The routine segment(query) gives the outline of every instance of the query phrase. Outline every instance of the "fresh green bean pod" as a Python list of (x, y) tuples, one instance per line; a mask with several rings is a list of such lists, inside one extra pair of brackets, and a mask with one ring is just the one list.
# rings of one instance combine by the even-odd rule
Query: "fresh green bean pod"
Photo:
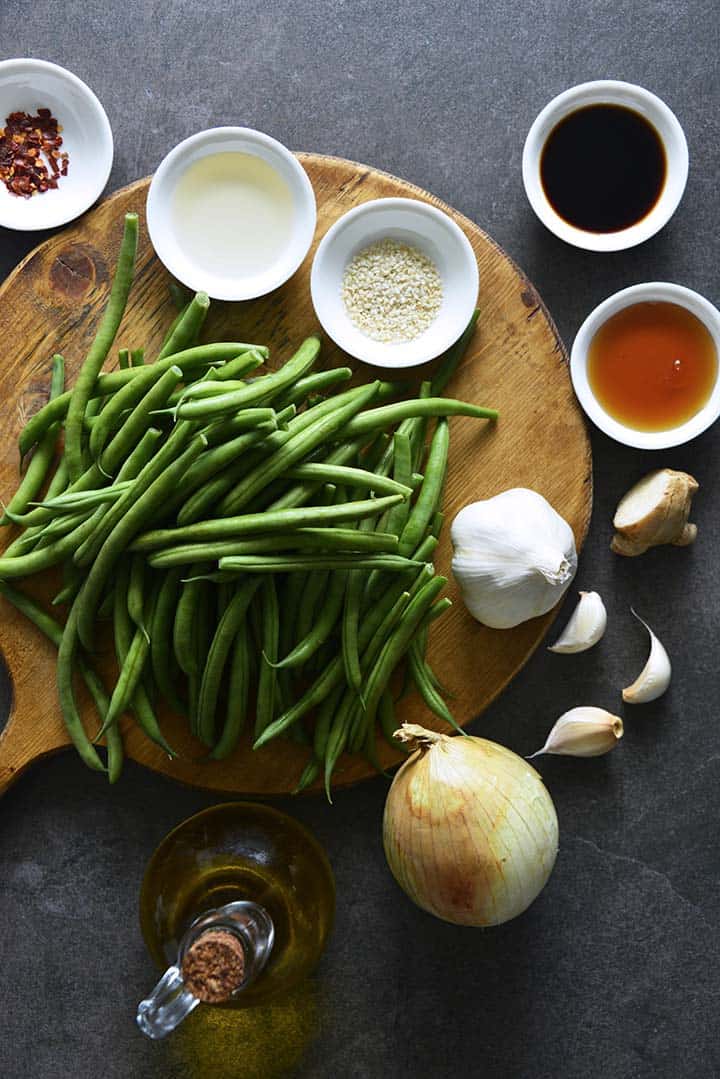
[(157, 359), (161, 360), (196, 344), (197, 338), (205, 320), (211, 302), (206, 292), (198, 292), (192, 299), (185, 309), (163, 345)]
[(249, 535), (292, 531), (308, 527), (327, 527), (375, 515), (395, 505), (403, 499), (403, 495), (391, 495), (376, 499), (367, 499), (330, 506), (306, 507), (207, 520), (183, 527), (160, 529), (142, 534), (133, 542), (132, 549), (136, 551), (151, 551), (172, 545), (213, 541)]
[(255, 727), (254, 732), (256, 738), (275, 718), (277, 699), (277, 673), (273, 665), (277, 661), (279, 636), (279, 613), (275, 580), (270, 574), (263, 580), (260, 594), (262, 621), (262, 643), (257, 695)]
[(400, 552), (406, 555), (414, 551), (426, 532), (438, 508), (446, 479), (449, 445), (449, 425), (442, 419), (438, 423), (431, 442), (424, 481), (400, 536)]
[(77, 479), (83, 471), (83, 424), (86, 410), (93, 388), (116, 335), (124, 313), (133, 277), (138, 235), (138, 214), (128, 212), (125, 216), (123, 237), (117, 266), (107, 305), (97, 333), (76, 380), (69, 405), (65, 426), (65, 453), (71, 480)]
[[(53, 424), (48, 428), (36, 449), (25, 473), (15, 493), (10, 500), (0, 521), (0, 525), (6, 524), (10, 520), (14, 520), (16, 515), (22, 515), (41, 489), (55, 454), (60, 431), (59, 424)], [(56, 399), (63, 393), (65, 378), (64, 358), (59, 353), (53, 357), (50, 393), (50, 400)]]

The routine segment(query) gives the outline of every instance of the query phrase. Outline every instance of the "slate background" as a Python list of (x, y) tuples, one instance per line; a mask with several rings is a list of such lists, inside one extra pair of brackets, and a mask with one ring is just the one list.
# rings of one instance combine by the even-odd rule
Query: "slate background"
[[(675, 662), (674, 684), (663, 701), (626, 713), (626, 738), (616, 754), (594, 761), (546, 759), (539, 764), (560, 812), (562, 847), (555, 872), (541, 900), (521, 919), (497, 930), (473, 933), (434, 922), (406, 902), (387, 873), (379, 840), (385, 780), (340, 793), (332, 810), (318, 800), (278, 802), (315, 830), (332, 858), (339, 894), (337, 928), (315, 980), (297, 997), (228, 1025), (195, 1012), (185, 1031), (161, 1046), (147, 1043), (133, 1027), (134, 1005), (155, 980), (137, 928), (137, 894), (145, 861), (167, 829), (214, 798), (175, 786), (130, 764), (115, 791), (95, 781), (69, 753), (39, 765), (4, 797), (0, 817), (0, 1073), (5, 1078), (270, 1079), (287, 1074), (315, 1079), (452, 1079), (459, 1074), (486, 1079), (672, 1079), (720, 1075), (717, 1008), (720, 985), (718, 859), (717, 610), (720, 491), (714, 479), (720, 427), (685, 448), (654, 455), (624, 449), (593, 433), (597, 501), (577, 584), (603, 593), (611, 616), (608, 634), (596, 651), (571, 659), (539, 653), (474, 729), (526, 753), (535, 748), (560, 712), (583, 701), (618, 709), (618, 690), (642, 667), (647, 642), (628, 612), (632, 602), (657, 629)], [(1, 0), (0, 56), (42, 56), (70, 67), (95, 89), (108, 111), (117, 144), (109, 191), (153, 169), (170, 146), (199, 128), (241, 122), (266, 130), (294, 148), (339, 154), (386, 169), (426, 187), (480, 223), (528, 271), (569, 343), (586, 312), (609, 293), (639, 280), (668, 279), (692, 286), (718, 302), (718, 17), (713, 0), (594, 0), (373, 2), (127, 0), (110, 6), (103, 0)], [(559, 243), (535, 221), (521, 191), (520, 162), (523, 137), (540, 106), (566, 86), (598, 76), (623, 78), (649, 86), (675, 109), (688, 135), (691, 176), (680, 210), (663, 233), (639, 249), (610, 257), (585, 254)], [(703, 487), (697, 499), (698, 543), (690, 550), (661, 549), (633, 562), (609, 554), (611, 512), (624, 489), (648, 468), (664, 464), (694, 472)], [(0, 231), (0, 275), (7, 273), (37, 238)], [(10, 694), (2, 681), (2, 713)]]

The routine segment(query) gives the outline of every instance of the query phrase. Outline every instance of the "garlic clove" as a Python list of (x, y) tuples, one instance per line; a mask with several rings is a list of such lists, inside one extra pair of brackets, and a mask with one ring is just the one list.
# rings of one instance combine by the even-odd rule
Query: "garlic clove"
[(646, 622), (631, 608), (632, 615), (642, 624), (649, 634), (651, 645), (647, 662), (637, 679), (629, 686), (622, 690), (622, 696), (625, 703), (637, 704), (651, 702), (664, 694), (670, 683), (672, 672), (671, 662), (665, 648)]
[(566, 712), (557, 720), (550, 732), (544, 746), (533, 754), (528, 759), (544, 754), (565, 755), (581, 757), (592, 757), (605, 754), (614, 748), (623, 735), (623, 720), (603, 709), (591, 706), (580, 706)]
[(579, 601), (565, 628), (555, 644), (549, 647), (549, 651), (562, 654), (570, 654), (582, 652), (589, 649), (601, 639), (605, 631), (607, 623), (607, 612), (601, 597), (597, 592), (581, 592)]

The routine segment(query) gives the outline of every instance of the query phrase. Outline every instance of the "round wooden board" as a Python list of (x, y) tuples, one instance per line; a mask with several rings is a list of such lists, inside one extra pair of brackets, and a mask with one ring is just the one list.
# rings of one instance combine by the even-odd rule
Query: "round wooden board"
[[(496, 425), (463, 418), (452, 419), (450, 465), (444, 505), (447, 522), (467, 503), (515, 486), (531, 487), (543, 494), (572, 525), (579, 547), (587, 534), (592, 502), (591, 453), (584, 423), (571, 388), (566, 353), (550, 318), (533, 287), (501, 249), (472, 222), (427, 193), (399, 179), (342, 159), (300, 154), (318, 197), (317, 241), (340, 215), (362, 202), (379, 197), (401, 196), (430, 201), (452, 216), (471, 241), (479, 263), (481, 316), (476, 334), (448, 394), (499, 408), (501, 417)], [(102, 312), (119, 247), (124, 212), (134, 210), (143, 215), (148, 179), (118, 191), (69, 228), (38, 246), (0, 287), (0, 339), (3, 343), (4, 399), (0, 423), (0, 498), (9, 498), (17, 483), (17, 437), (24, 422), (47, 398), (52, 353), (62, 351), (73, 380)], [(479, 625), (466, 613), (453, 580), (447, 588), (455, 606), (433, 627), (429, 660), (453, 694), (453, 711), (463, 725), (477, 717), (517, 673), (544, 636), (554, 612), (509, 631), (493, 631)], [(13, 710), (0, 740), (0, 791), (31, 762), (68, 744), (55, 692), (55, 650), (6, 602), (1, 603), (1, 644), (14, 686)], [(126, 731), (127, 754), (138, 762), (186, 783), (235, 794), (277, 794), (292, 791), (306, 760), (304, 749), (281, 739), (255, 754), (246, 740), (228, 761), (208, 764), (178, 716), (161, 716), (168, 739), (182, 754), (172, 762), (130, 723)], [(309, 277), (314, 247), (293, 280), (271, 295), (247, 304), (213, 304), (204, 333), (210, 339), (260, 341), (271, 346), (271, 366), (285, 360), (304, 337), (318, 329), (310, 298)], [(174, 313), (168, 293), (168, 275), (153, 253), (143, 227), (136, 278), (127, 314), (116, 345), (156, 350)], [(363, 757), (344, 757), (335, 776), (341, 786), (375, 774)], [(409, 696), (398, 710), (398, 718), (437, 726), (417, 696)], [(363, 379), (376, 374), (344, 356), (329, 340), (322, 353), (326, 365), (352, 363)], [(436, 556), (437, 571), (449, 575), (451, 548), (447, 526)], [(390, 767), (401, 758), (379, 739), (381, 762)], [(56, 581), (32, 582), (35, 595), (47, 600)], [(421, 379), (423, 368), (410, 373)], [(108, 655), (100, 659), (111, 669)]]

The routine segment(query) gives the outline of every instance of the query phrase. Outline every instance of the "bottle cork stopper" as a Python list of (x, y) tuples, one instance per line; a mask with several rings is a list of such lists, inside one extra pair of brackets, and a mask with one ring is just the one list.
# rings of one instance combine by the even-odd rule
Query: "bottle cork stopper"
[(182, 974), (187, 990), (203, 1002), (216, 1004), (226, 1002), (242, 983), (245, 970), (245, 956), (242, 943), (235, 934), (226, 930), (219, 929), (203, 932), (185, 954), (182, 965)]

